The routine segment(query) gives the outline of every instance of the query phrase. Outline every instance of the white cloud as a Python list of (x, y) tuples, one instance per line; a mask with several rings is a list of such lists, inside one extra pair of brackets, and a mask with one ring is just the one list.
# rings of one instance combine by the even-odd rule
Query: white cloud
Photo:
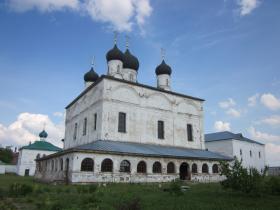
[(11, 9), (18, 12), (23, 12), (35, 9), (39, 10), (41, 12), (47, 12), (56, 11), (64, 9), (79, 9), (79, 0), (8, 0), (8, 4)]
[(62, 112), (55, 112), (52, 114), (56, 117), (64, 117), (65, 114)]
[(255, 106), (256, 106), (258, 98), (259, 98), (259, 94), (258, 93), (248, 98), (248, 106), (252, 107)]
[(255, 9), (260, 5), (260, 1), (258, 0), (237, 0), (237, 3), (240, 8), (239, 9), (240, 16), (243, 16), (248, 15)]
[(266, 157), (267, 163), (269, 166), (279, 166), (280, 164), (280, 145), (278, 145), (271, 143), (267, 143), (265, 146), (266, 153)]
[(273, 115), (260, 121), (260, 123), (264, 123), (272, 126), (279, 125), (280, 125), (280, 115)]
[(48, 134), (49, 134), (47, 140), (55, 145), (62, 146), (61, 140), (64, 135), (64, 122), (62, 121), (58, 124), (53, 123), (47, 115), (27, 113), (22, 113), (18, 115), (18, 116), (16, 121), (7, 126), (2, 125), (4, 124), (0, 124), (0, 144), (7, 145), (22, 146), (39, 139), (38, 135), (42, 130), (45, 123), (45, 128)]
[(275, 142), (279, 141), (280, 143), (280, 136), (275, 135), (263, 132), (257, 131), (252, 125), (248, 130), (248, 131), (253, 139), (258, 140), (264, 142)]
[(133, 26), (134, 25), (138, 25), (142, 33), (144, 32), (143, 27), (145, 23), (147, 18), (152, 14), (152, 8), (150, 4), (150, 0), (84, 0), (8, 0), (8, 4), (10, 8), (14, 11), (19, 12), (23, 12), (35, 9), (39, 10), (41, 12), (48, 12), (59, 11), (65, 9), (69, 9), (80, 13), (84, 15), (89, 15), (94, 21), (107, 23), (113, 30), (124, 31), (131, 31)]
[(240, 111), (237, 110), (233, 108), (231, 108), (227, 111), (226, 112), (227, 114), (233, 117), (237, 118), (241, 116), (241, 115)]
[(219, 102), (219, 106), (222, 108), (226, 109), (227, 108), (232, 107), (236, 105), (236, 103), (232, 98), (228, 98), (227, 100)]
[(219, 132), (222, 131), (230, 131), (230, 123), (221, 121), (216, 121), (214, 125), (214, 129)]
[(273, 94), (269, 93), (267, 93), (262, 95), (260, 100), (262, 104), (271, 110), (275, 110), (273, 111), (280, 109), (280, 99), (276, 98)]

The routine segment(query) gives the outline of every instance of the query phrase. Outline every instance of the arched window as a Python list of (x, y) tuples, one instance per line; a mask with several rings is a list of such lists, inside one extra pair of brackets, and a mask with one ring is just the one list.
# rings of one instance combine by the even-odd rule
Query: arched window
[(63, 159), (61, 157), (60, 162), (60, 170), (63, 171)]
[(197, 165), (198, 164), (194, 163), (192, 165), (192, 173), (198, 173), (197, 169)]
[(126, 160), (123, 160), (120, 165), (120, 172), (130, 172), (130, 162)]
[(175, 173), (175, 166), (173, 162), (169, 162), (167, 165), (167, 173)]
[(137, 166), (137, 173), (146, 173), (146, 163), (144, 161), (140, 161)]
[(94, 169), (94, 163), (93, 159), (89, 158), (85, 158), (81, 163), (81, 171), (93, 171)]
[(212, 172), (215, 173), (219, 173), (218, 165), (216, 164), (215, 163), (212, 167)]
[(153, 165), (153, 173), (161, 173), (162, 172), (161, 163), (157, 161), (157, 163), (156, 161)]
[(101, 171), (104, 172), (112, 172), (113, 170), (113, 164), (112, 160), (107, 158), (108, 159), (104, 159), (102, 162), (101, 167)]
[(202, 173), (208, 173), (208, 165), (204, 163), (202, 166)]
[(36, 159), (39, 159), (40, 158), (40, 154), (38, 153), (36, 157)]

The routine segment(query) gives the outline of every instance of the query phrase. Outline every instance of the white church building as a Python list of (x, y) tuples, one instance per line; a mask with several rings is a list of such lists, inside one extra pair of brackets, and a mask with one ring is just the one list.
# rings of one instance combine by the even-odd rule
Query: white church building
[(166, 182), (179, 178), (183, 180), (195, 180), (204, 182), (217, 181), (221, 179), (218, 168), (219, 160), (231, 161), (231, 157), (206, 150), (205, 147), (203, 127), (204, 123), (203, 104), (204, 100), (199, 98), (171, 91), (171, 67), (166, 64), (164, 60), (156, 67), (155, 74), (157, 78), (157, 83), (156, 87), (146, 85), (138, 82), (137, 77), (139, 66), (138, 60), (127, 48), (124, 53), (115, 46), (106, 54), (108, 70), (106, 75), (98, 76), (93, 67), (84, 76), (85, 88), (66, 108), (65, 134), (64, 147), (62, 151), (37, 159), (36, 179), (47, 182), (58, 182), (63, 181), (71, 183), (114, 182)]
[(29, 145), (24, 146), (19, 149), (19, 153), (18, 160), (16, 168), (16, 173), (21, 176), (34, 176), (36, 167), (36, 163), (35, 160), (41, 157), (44, 157), (51, 154), (58, 152), (62, 150), (61, 148), (57, 147), (46, 140), (48, 136), (47, 132), (44, 129), (39, 135), (40, 140), (36, 140), (35, 142), (31, 143), (31, 141)]
[(233, 158), (235, 157), (242, 162), (243, 167), (248, 168), (254, 168), (258, 169), (261, 173), (265, 168), (266, 164), (265, 159), (265, 145), (259, 142), (250, 139), (245, 137), (240, 133), (236, 134), (228, 131), (223, 132), (211, 133), (205, 135), (205, 145), (208, 150), (216, 152), (229, 156)]

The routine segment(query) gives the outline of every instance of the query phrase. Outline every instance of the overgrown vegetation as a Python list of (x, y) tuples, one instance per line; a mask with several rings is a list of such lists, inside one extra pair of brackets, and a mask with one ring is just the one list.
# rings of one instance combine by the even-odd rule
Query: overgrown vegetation
[(221, 162), (220, 167), (221, 165), (221, 175), (226, 176), (226, 180), (222, 181), (221, 184), (223, 188), (230, 189), (242, 192), (248, 194), (260, 195), (265, 194), (276, 194), (280, 195), (280, 179), (273, 177), (266, 177), (267, 168), (261, 173), (255, 168), (246, 169), (242, 165), (242, 161), (241, 163), (236, 157), (232, 164), (227, 162)]
[[(96, 184), (90, 185), (50, 185), (34, 182), (31, 177), (21, 177), (9, 175), (0, 175), (0, 209), (7, 210), (65, 210), (159, 210), (182, 210), (186, 209), (235, 210), (244, 209), (248, 210), (269, 209), (279, 209), (279, 197), (277, 188), (269, 188), (272, 192), (268, 195), (264, 195), (256, 199), (255, 196), (248, 195), (240, 191), (224, 190), (219, 183), (200, 184), (186, 183), (177, 180), (171, 183), (153, 184), (114, 184), (100, 185)], [(182, 185), (187, 185), (191, 188), (182, 193), (180, 189)], [(269, 181), (270, 185), (275, 186), (279, 179), (276, 178)]]
[(0, 148), (0, 161), (4, 162), (5, 163), (11, 163), (11, 162), (13, 158), (13, 153), (11, 149), (8, 149)]

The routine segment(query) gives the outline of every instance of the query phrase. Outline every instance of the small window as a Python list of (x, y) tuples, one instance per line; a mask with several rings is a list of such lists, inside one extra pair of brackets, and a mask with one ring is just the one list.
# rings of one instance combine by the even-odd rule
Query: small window
[(146, 163), (144, 161), (140, 161), (137, 166), (137, 173), (146, 173)]
[(167, 165), (167, 173), (175, 173), (175, 166), (173, 162), (169, 162)]
[(164, 122), (162, 121), (158, 121), (158, 139), (164, 139)]
[(102, 162), (101, 167), (101, 171), (104, 172), (112, 172), (113, 170), (113, 164), (112, 160), (107, 158), (108, 159), (104, 159)]
[(261, 152), (259, 150), (259, 158), (261, 158)]
[(208, 165), (207, 164), (203, 164), (202, 167), (202, 173), (208, 173), (210, 171), (208, 169)]
[(83, 136), (85, 136), (87, 131), (87, 118), (84, 118), (83, 132)]
[(166, 85), (169, 86), (169, 81), (170, 80), (166, 79)]
[(54, 171), (54, 160), (52, 160), (51, 163), (51, 170)]
[(89, 158), (85, 158), (81, 163), (81, 171), (93, 171), (94, 169), (94, 163), (93, 159)]
[(120, 65), (117, 65), (117, 73), (120, 73)]
[(187, 131), (188, 141), (193, 141), (193, 136), (192, 125), (191, 124), (187, 124)]
[(157, 161), (157, 163), (156, 161), (153, 165), (153, 173), (161, 173), (162, 169), (161, 168), (161, 163)]
[(120, 172), (125, 172), (129, 173), (130, 171), (130, 162), (126, 160), (123, 160), (120, 165)]
[(118, 133), (119, 132), (125, 133), (126, 131), (126, 113), (120, 112), (119, 113), (118, 129)]
[(77, 132), (78, 124), (76, 122), (74, 128), (74, 132), (73, 139), (76, 140), (77, 138)]
[(252, 157), (252, 151), (250, 149), (250, 157)]
[(242, 149), (240, 149), (240, 156), (242, 156)]
[(219, 173), (218, 165), (216, 164), (215, 163), (212, 167), (212, 172), (215, 173)]
[(193, 163), (192, 166), (192, 173), (198, 173), (197, 168), (197, 164)]
[(96, 130), (97, 126), (97, 113), (95, 113), (94, 116), (94, 130)]

